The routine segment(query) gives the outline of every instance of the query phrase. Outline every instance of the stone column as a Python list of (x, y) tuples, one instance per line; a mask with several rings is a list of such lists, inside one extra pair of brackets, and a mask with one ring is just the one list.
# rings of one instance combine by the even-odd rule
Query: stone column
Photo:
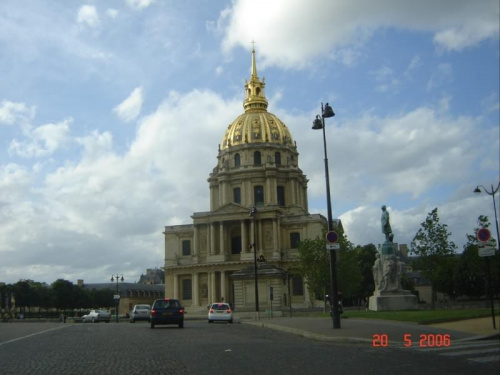
[(219, 252), (221, 255), (225, 254), (224, 237), (224, 222), (220, 222), (219, 241)]
[(247, 237), (246, 226), (245, 220), (241, 220), (241, 240), (242, 252), (245, 253), (249, 252)]
[(193, 301), (192, 305), (195, 306), (199, 306), (199, 289), (198, 274), (197, 272), (193, 272), (192, 275), (192, 286), (193, 292), (192, 290), (193, 295), (192, 300)]
[[(179, 296), (178, 289), (178, 275), (174, 274), (173, 277), (173, 297), (174, 299), (178, 299), (178, 294)], [(165, 297), (167, 297), (166, 295)]]
[(193, 245), (193, 250), (192, 254), (193, 256), (197, 256), (199, 252), (199, 227), (196, 225), (194, 225)]
[(220, 271), (221, 279), (221, 289), (220, 293), (221, 297), (224, 297), (224, 301), (227, 302), (228, 300), (226, 294), (226, 272), (224, 271)]
[[(255, 219), (252, 219), (250, 222), (250, 244), (254, 244), (252, 245), (256, 246), (256, 243), (254, 243), (256, 236), (256, 231), (255, 233), (256, 228), (255, 223)], [(253, 248), (252, 251), (254, 251)]]
[(295, 205), (296, 203), (297, 205), (297, 181), (294, 179), (293, 178), (290, 182), (291, 192), (291, 204)]
[(258, 245), (257, 249), (261, 252), (263, 253), (263, 245), (262, 224), (262, 220), (258, 220), (257, 223), (257, 239)]
[(213, 271), (209, 273), (210, 277), (210, 291), (209, 289), (210, 300), (213, 304), (213, 302), (217, 302), (216, 299), (216, 278), (215, 271), (214, 273)]
[(215, 251), (215, 225), (216, 224), (212, 223), (210, 225), (210, 255), (214, 255)]

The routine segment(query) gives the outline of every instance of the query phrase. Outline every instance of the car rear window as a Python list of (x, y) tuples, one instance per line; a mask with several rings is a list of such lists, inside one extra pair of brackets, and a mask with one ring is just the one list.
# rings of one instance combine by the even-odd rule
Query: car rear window
[(180, 302), (177, 300), (166, 300), (162, 301), (156, 301), (155, 306), (155, 308), (164, 308), (169, 309), (169, 308), (173, 309), (180, 308), (181, 306)]
[(226, 304), (213, 304), (212, 307), (212, 309), (217, 310), (225, 310), (229, 308), (230, 307)]
[(150, 308), (149, 305), (136, 305), (136, 309), (148, 309)]

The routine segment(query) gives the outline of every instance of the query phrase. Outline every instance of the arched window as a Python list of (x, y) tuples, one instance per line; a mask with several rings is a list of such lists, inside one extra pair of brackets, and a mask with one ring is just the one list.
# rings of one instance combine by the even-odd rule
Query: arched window
[(275, 164), (278, 166), (282, 165), (281, 164), (281, 156), (280, 152), (276, 152), (275, 155)]
[(254, 154), (254, 165), (261, 165), (261, 153), (259, 151), (255, 151)]
[(277, 186), (277, 202), (279, 206), (285, 206), (285, 188), (282, 186)]
[(260, 207), (262, 207), (264, 203), (264, 191), (263, 186), (254, 186), (254, 202), (255, 206)]
[(236, 153), (234, 157), (234, 166), (236, 167), (240, 167), (240, 154), (238, 153)]
[(241, 204), (241, 191), (239, 187), (237, 187), (233, 189), (233, 199), (234, 203)]

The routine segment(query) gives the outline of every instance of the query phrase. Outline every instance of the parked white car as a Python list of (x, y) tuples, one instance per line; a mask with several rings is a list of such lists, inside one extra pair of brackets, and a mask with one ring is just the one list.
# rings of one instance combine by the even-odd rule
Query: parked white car
[(109, 323), (111, 319), (111, 315), (109, 311), (107, 310), (98, 309), (96, 310), (92, 310), (87, 314), (83, 315), (82, 319), (83, 323), (88, 322), (96, 323), (102, 321), (106, 321), (104, 322)]
[(134, 323), (139, 320), (150, 321), (150, 305), (146, 304), (138, 304), (136, 305), (135, 305), (130, 313), (130, 323)]

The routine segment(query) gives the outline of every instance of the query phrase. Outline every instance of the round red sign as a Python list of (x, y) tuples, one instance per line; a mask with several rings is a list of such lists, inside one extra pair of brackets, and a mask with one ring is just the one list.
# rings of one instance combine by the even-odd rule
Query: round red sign
[(477, 237), (479, 241), (483, 242), (487, 242), (491, 238), (491, 234), (488, 228), (482, 228), (478, 230)]

